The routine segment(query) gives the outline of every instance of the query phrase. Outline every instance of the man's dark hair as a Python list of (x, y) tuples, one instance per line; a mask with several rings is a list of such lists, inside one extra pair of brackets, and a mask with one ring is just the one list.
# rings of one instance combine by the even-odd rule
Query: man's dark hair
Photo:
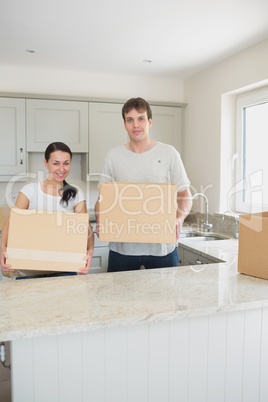
[(151, 119), (152, 119), (152, 112), (150, 106), (147, 101), (146, 102), (143, 98), (137, 97), (139, 98), (132, 98), (127, 101), (124, 105), (122, 109), (122, 116), (125, 122), (125, 114), (130, 112), (133, 109), (137, 110), (139, 112), (147, 111), (148, 120)]

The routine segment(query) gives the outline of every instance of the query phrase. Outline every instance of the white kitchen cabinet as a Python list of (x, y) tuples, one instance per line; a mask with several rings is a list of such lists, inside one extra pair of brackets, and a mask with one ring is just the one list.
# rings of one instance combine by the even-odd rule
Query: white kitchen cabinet
[[(124, 122), (122, 116), (122, 108), (123, 104), (111, 103), (99, 103), (89, 102), (89, 154), (83, 156), (82, 167), (83, 171), (89, 173), (89, 178), (91, 181), (98, 180), (102, 170), (105, 156), (110, 149), (128, 142), (128, 136), (124, 127)], [(150, 132), (151, 138), (174, 146), (182, 154), (181, 144), (182, 146), (182, 127), (183, 123), (182, 108), (169, 106), (151, 106), (153, 117), (153, 123)]]
[[(194, 252), (184, 248), (182, 258), (183, 258), (182, 263), (181, 265), (185, 266), (192, 265), (198, 265), (214, 263), (216, 262), (214, 260), (203, 256), (198, 253)], [(179, 256), (181, 253), (182, 248), (180, 246), (179, 248)]]
[(108, 243), (99, 241), (99, 240), (96, 234), (94, 234), (94, 251), (91, 266), (89, 272), (89, 274), (93, 274), (98, 273), (107, 272), (108, 264), (108, 253), (109, 255)]
[(182, 114), (184, 109), (178, 107), (162, 106), (151, 106), (152, 112), (152, 125), (150, 131), (150, 137), (155, 140), (172, 145), (182, 154), (182, 136), (183, 116)]
[(179, 247), (178, 250), (179, 261), (178, 265), (181, 266), (185, 265), (183, 264), (184, 260), (184, 249), (181, 247)]
[[(122, 321), (115, 327), (106, 327), (89, 331), (85, 330), (86, 326), (82, 326), (82, 331), (57, 335), (17, 339), (11, 342), (12, 402), (70, 401), (117, 402), (171, 402), (175, 401), (188, 402), (225, 402), (259, 402), (268, 400), (268, 389), (267, 385), (268, 367), (267, 363), (268, 353), (268, 307), (259, 307), (255, 309), (188, 317), (165, 321), (153, 322), (148, 319), (138, 325), (132, 325), (132, 320), (124, 325)], [(103, 303), (109, 303), (104, 293)], [(96, 306), (96, 314), (103, 306)]]
[(51, 143), (57, 141), (66, 143), (70, 148), (72, 152), (84, 153), (88, 152), (88, 102), (66, 101), (54, 100), (26, 99), (27, 126), (27, 152), (44, 152), (47, 146)]
[(13, 176), (27, 171), (26, 163), (26, 153), (25, 146), (26, 148), (25, 133), (25, 99), (7, 98), (0, 98), (0, 138), (1, 142), (0, 153), (0, 181), (8, 181)]
[[(12, 175), (26, 171), (26, 152), (44, 152), (46, 148), (51, 142), (58, 141), (66, 143), (74, 153), (81, 153), (82, 180), (98, 180), (102, 170), (105, 156), (110, 149), (127, 142), (128, 138), (121, 113), (123, 104), (121, 103), (76, 101), (66, 100), (1, 98), (0, 109), (0, 128), (2, 142), (0, 154), (1, 159), (0, 176), (8, 175), (5, 180)], [(153, 123), (150, 134), (152, 139), (173, 145), (182, 155), (183, 108), (175, 106), (158, 106), (152, 105)], [(27, 151), (25, 148), (27, 136)]]
[(121, 112), (123, 104), (111, 103), (101, 103), (89, 102), (89, 148), (88, 161), (87, 159), (85, 168), (90, 177), (90, 181), (99, 180), (99, 176), (102, 171), (105, 156), (109, 150), (128, 141), (128, 137), (123, 122)]

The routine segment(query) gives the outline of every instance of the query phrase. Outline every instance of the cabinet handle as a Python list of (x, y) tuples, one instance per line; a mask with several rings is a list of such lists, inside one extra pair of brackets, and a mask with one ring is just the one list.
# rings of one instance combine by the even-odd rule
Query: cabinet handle
[(23, 164), (23, 148), (20, 148), (20, 164)]
[(198, 259), (196, 259), (195, 262), (195, 264), (200, 265), (203, 263)]

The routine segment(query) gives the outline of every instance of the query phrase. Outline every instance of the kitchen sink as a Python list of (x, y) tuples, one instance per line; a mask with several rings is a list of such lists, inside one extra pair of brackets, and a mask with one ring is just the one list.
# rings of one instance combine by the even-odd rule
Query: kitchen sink
[(210, 233), (202, 233), (186, 232), (180, 234), (180, 239), (187, 239), (193, 241), (209, 241), (222, 240), (226, 240), (230, 238), (222, 235), (221, 235)]
[(191, 232), (187, 232), (183, 233), (184, 232), (180, 233), (180, 238), (185, 238), (198, 237), (203, 235), (201, 234)]

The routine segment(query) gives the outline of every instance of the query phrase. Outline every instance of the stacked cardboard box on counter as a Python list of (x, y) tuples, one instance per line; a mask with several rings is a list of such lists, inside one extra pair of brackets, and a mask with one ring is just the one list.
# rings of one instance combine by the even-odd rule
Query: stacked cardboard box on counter
[(238, 264), (238, 272), (248, 275), (266, 279), (268, 279), (268, 212), (264, 212), (260, 213), (255, 213), (243, 215), (240, 215), (239, 220), (239, 241)]

